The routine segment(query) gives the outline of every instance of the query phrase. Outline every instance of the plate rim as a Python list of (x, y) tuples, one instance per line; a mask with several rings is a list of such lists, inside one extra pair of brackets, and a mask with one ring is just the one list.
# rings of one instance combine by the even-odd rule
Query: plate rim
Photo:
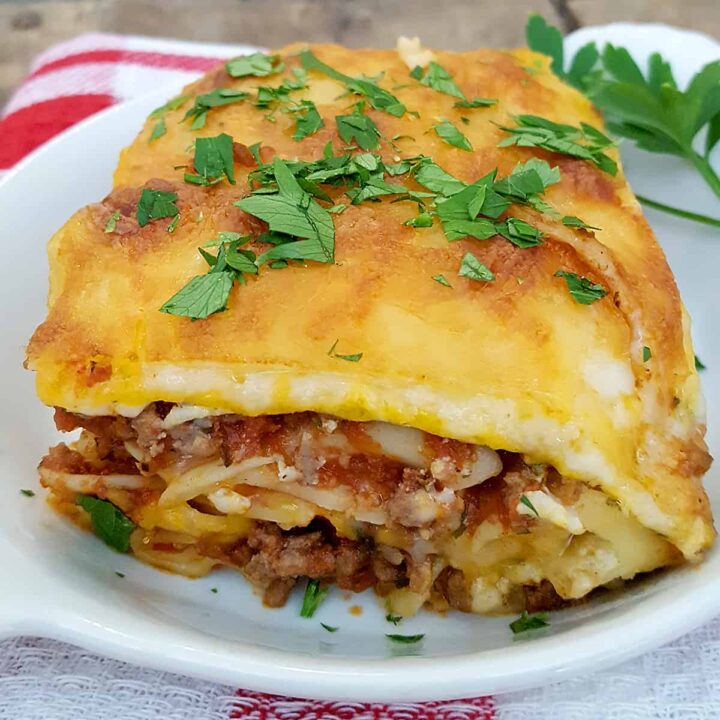
[[(517, 645), (454, 656), (402, 657), (380, 659), (315, 656), (260, 647), (238, 641), (227, 641), (180, 628), (179, 636), (205, 639), (205, 647), (195, 648), (196, 654), (168, 656), (152, 639), (133, 632), (133, 617), (114, 627), (91, 614), (86, 617), (58, 605), (49, 611), (41, 602), (44, 595), (34, 596), (23, 591), (11, 592), (3, 599), (0, 595), (0, 638), (23, 634), (37, 634), (70, 643), (129, 662), (218, 682), (236, 684), (265, 692), (317, 699), (379, 701), (421, 701), (459, 698), (519, 690), (580, 675), (588, 671), (608, 667), (674, 639), (713, 618), (720, 610), (720, 572), (711, 577), (691, 566), (674, 571), (682, 580), (622, 609), (619, 615), (591, 619), (582, 627)], [(116, 115), (133, 116), (154, 97), (160, 103), (174, 92), (169, 85), (90, 116), (34, 150), (0, 178), (0, 193), (23, 174), (89, 127), (109, 122)], [(76, 597), (78, 593), (52, 578), (38, 578), (37, 568), (25, 567), (27, 585)], [(674, 32), (716, 41), (707, 35), (662, 24), (616, 23), (579, 29), (578, 33), (617, 26)], [(702, 567), (720, 564), (720, 550), (716, 547), (707, 557)], [(618, 634), (618, 626), (624, 628), (622, 646), (609, 646), (607, 639)], [(676, 609), (691, 596), (693, 613), (678, 613)], [(0, 557), (25, 556), (18, 549), (0, 550)], [(438, 674), (446, 679), (440, 689)], [(162, 623), (168, 628), (173, 624), (169, 620)], [(523, 668), (519, 679), (518, 665)]]

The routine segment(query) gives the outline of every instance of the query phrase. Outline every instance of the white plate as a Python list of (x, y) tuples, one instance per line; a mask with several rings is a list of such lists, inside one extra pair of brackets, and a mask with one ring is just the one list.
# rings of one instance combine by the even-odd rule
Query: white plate
[[(37, 487), (35, 465), (56, 437), (49, 412), (35, 399), (32, 374), (22, 370), (23, 345), (43, 315), (47, 268), (44, 247), (48, 238), (76, 208), (101, 198), (111, 188), (111, 175), (120, 148), (131, 140), (147, 114), (177, 89), (168, 89), (98, 115), (46, 145), (7, 176), (0, 186), (0, 213), (3, 241), (0, 251), (1, 344), (0, 353), (3, 410), (0, 414), (0, 476), (3, 482), (0, 509), (0, 635), (39, 634), (69, 641), (125, 660), (253, 689), (306, 697), (373, 701), (454, 698), (501, 692), (554, 681), (620, 661), (680, 635), (720, 612), (720, 552), (714, 550), (701, 567), (685, 569), (629, 589), (625, 595), (554, 614), (548, 635), (529, 641), (513, 641), (506, 618), (491, 619), (452, 613), (443, 618), (424, 613), (404, 623), (400, 632), (427, 634), (415, 656), (396, 656), (410, 648), (393, 646), (383, 636), (393, 630), (372, 594), (345, 600), (337, 590), (311, 620), (298, 617), (299, 596), (293, 596), (284, 610), (264, 610), (241, 576), (227, 571), (196, 582), (157, 572), (117, 553), (52, 514), (39, 496), (27, 499), (19, 489)], [(710, 445), (720, 455), (720, 293), (716, 279), (720, 265), (720, 233), (652, 212), (648, 215), (669, 257), (691, 313), (698, 353), (709, 366), (703, 378), (710, 407)], [(637, 49), (639, 57), (658, 47), (670, 55), (681, 79), (703, 63), (720, 57), (720, 47), (708, 38), (663, 27), (625, 25), (581, 31), (571, 44), (593, 37), (610, 38)], [(718, 202), (682, 162), (626, 153), (629, 176), (644, 194), (718, 216)], [(720, 516), (719, 466), (706, 479), (716, 515)], [(335, 635), (322, 630), (320, 621), (341, 627)], [(348, 612), (355, 603), (364, 608), (361, 616)]]

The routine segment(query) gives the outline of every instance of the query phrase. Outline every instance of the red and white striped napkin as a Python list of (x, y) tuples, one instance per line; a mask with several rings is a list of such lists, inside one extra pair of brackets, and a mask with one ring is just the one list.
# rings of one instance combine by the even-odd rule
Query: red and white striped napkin
[[(107, 720), (228, 720), (233, 717), (260, 720), (494, 720), (717, 720), (720, 716), (720, 619), (669, 645), (612, 669), (534, 690), (492, 697), (420, 704), (338, 703), (293, 699), (241, 690), (138, 667), (106, 658), (58, 642), (34, 638), (17, 638), (0, 642), (0, 720)], [(206, 44), (111, 34), (87, 34), (50, 48), (35, 59), (28, 76), (9, 101), (0, 120), (0, 175), (37, 147), (80, 120), (110, 106), (166, 85), (176, 88), (230, 56), (253, 50), (250, 46)]]

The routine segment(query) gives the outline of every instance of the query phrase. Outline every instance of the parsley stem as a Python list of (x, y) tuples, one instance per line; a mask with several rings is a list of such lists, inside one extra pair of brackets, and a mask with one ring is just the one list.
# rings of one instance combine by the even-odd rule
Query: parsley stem
[(708, 160), (693, 151), (690, 155), (689, 158), (695, 167), (716, 195), (720, 198), (720, 178), (715, 172)]
[(716, 227), (720, 227), (720, 219), (718, 219), (701, 214), (673, 207), (639, 195), (636, 195), (637, 199), (643, 204), (649, 207), (689, 220)]

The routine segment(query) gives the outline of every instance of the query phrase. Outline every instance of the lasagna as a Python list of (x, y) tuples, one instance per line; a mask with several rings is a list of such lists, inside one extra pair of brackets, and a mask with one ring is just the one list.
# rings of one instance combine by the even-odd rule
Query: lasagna
[(109, 196), (75, 213), (50, 241), (48, 315), (29, 341), (26, 365), (35, 372), (39, 399), (54, 410), (57, 430), (74, 434), (42, 459), (38, 470), (53, 507), (113, 546), (163, 570), (198, 578), (223, 565), (240, 570), (269, 606), (283, 606), (294, 585), (308, 581), (355, 591), (374, 588), (394, 614), (411, 615), (423, 606), (482, 614), (553, 609), (660, 568), (699, 561), (716, 536), (701, 480), (711, 461), (704, 442), (703, 406), (685, 311), (669, 267), (624, 177), (617, 153), (590, 101), (552, 75), (548, 58), (526, 50), (447, 53), (402, 40), (395, 51), (302, 45), (231, 59), (152, 113), (135, 141), (122, 152)]

